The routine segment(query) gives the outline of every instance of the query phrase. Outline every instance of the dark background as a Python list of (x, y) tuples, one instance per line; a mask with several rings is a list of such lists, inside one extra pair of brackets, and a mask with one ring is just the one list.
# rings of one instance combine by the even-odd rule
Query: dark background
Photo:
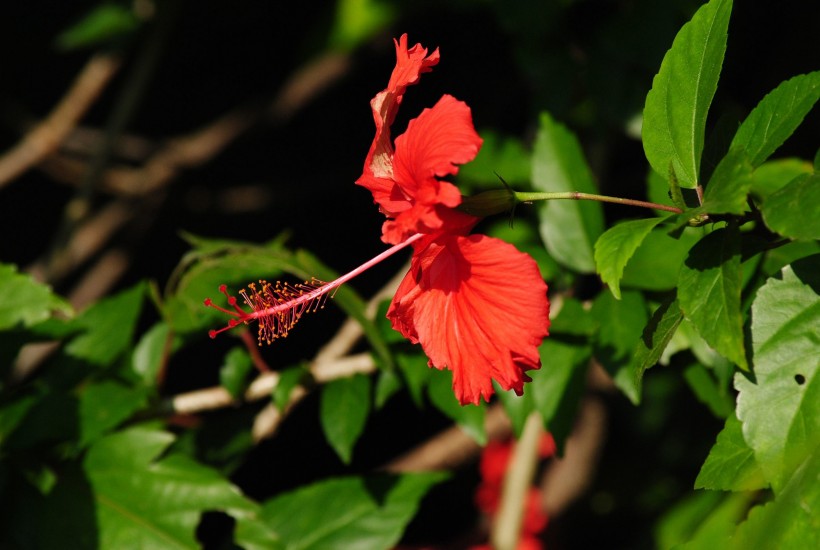
[[(410, 42), (441, 49), (442, 63), (407, 95), (394, 136), (407, 120), (448, 92), (472, 107), (476, 127), (530, 141), (540, 111), (547, 110), (578, 134), (604, 194), (642, 197), (647, 164), (639, 141), (626, 135), (624, 125), (641, 110), (646, 92), (675, 34), (701, 2), (685, 0), (521, 2), (439, 0), (395, 3), (396, 20), (350, 53), (350, 66), (344, 75), (283, 123), (264, 119), (205, 164), (184, 172), (152, 198), (133, 203), (138, 216), (114, 235), (111, 243), (129, 252), (130, 267), (113, 291), (147, 278), (164, 284), (189, 246), (178, 236), (181, 230), (204, 236), (265, 241), (287, 230), (291, 247), (306, 247), (339, 272), (350, 269), (384, 249), (379, 239), (382, 220), (367, 191), (354, 185), (373, 135), (369, 99), (386, 85), (395, 60), (391, 39), (407, 32)], [(324, 50), (335, 13), (332, 2), (174, 1), (164, 46), (126, 132), (159, 147), (169, 138), (191, 132), (237, 106), (270, 100), (291, 74)], [(550, 526), (549, 543), (552, 547), (649, 546), (651, 522), (671, 499), (689, 489), (713, 439), (721, 424), (661, 372), (647, 380), (647, 399), (639, 415), (622, 397), (606, 396), (610, 413), (608, 442), (593, 491)], [(726, 146), (737, 124), (764, 95), (783, 80), (818, 68), (817, 23), (820, 19), (819, 3), (794, 0), (779, 2), (736, 1), (730, 24), (727, 54), (708, 126), (704, 168), (708, 170), (709, 152)], [(260, 499), (332, 474), (372, 470), (450, 423), (431, 410), (419, 411), (405, 398), (397, 398), (371, 420), (350, 467), (343, 466), (323, 440), (314, 397), (308, 399), (275, 439), (259, 445), (244, 464), (233, 465), (234, 479), (250, 496)], [(95, 3), (34, 1), (4, 5), (0, 32), (0, 151), (17, 142), (26, 123), (47, 115), (94, 50), (58, 51), (54, 38)], [(42, 257), (53, 245), (66, 205), (76, 190), (35, 168), (0, 190), (0, 261), (26, 266)], [(471, 468), (431, 495), (407, 535), (410, 542), (455, 540), (476, 521), (471, 496), (478, 474)], [(81, 123), (90, 127), (104, 127), (121, 96), (139, 53), (156, 29), (154, 20), (112, 46), (125, 56), (125, 66)], [(273, 364), (287, 364), (310, 357), (342, 321), (342, 313), (331, 308), (274, 350), (263, 351)], [(217, 367), (206, 358), (227, 348), (218, 341), (210, 348), (176, 355), (165, 388), (169, 394), (217, 383)], [(816, 109), (777, 155), (814, 157), (820, 119)], [(401, 257), (380, 266), (351, 283), (367, 297), (401, 266)], [(215, 515), (204, 523), (202, 540), (217, 539), (226, 519)], [(58, 292), (68, 293), (82, 274), (83, 267), (53, 284)], [(224, 425), (232, 426), (236, 416), (253, 417), (254, 410), (221, 412)], [(232, 191), (253, 191), (251, 204), (231, 204)], [(92, 194), (96, 206), (112, 199), (104, 190)], [(640, 462), (661, 464), (648, 477)], [(619, 209), (607, 207), (608, 223), (622, 215)], [(636, 484), (651, 487), (652, 494), (634, 494)], [(634, 476), (623, 476), (624, 464), (634, 463)], [(658, 426), (674, 427), (674, 437), (658, 431)]]

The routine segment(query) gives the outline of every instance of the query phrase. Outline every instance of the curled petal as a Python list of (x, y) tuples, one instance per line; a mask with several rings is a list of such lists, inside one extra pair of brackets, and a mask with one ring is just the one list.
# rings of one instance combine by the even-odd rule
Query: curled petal
[(426, 240), (419, 241), (410, 271), (402, 282), (388, 311), (393, 327), (414, 343), (421, 343), (431, 366), (453, 370), (453, 390), (461, 404), (478, 403), (482, 397), (488, 401), (493, 392), (492, 380), (496, 380), (505, 390), (512, 389), (521, 394), (525, 381), (530, 381), (525, 371), (540, 368), (539, 345), (548, 334), (549, 310), (545, 284), (533, 259), (503, 241), (481, 235), (463, 236), (444, 234), (422, 248)]
[[(365, 161), (364, 175), (379, 178), (392, 178), (392, 145), (390, 135), (390, 126), (393, 122), (407, 87), (417, 83), (421, 74), (431, 71), (440, 59), (438, 48), (428, 56), (427, 49), (418, 44), (409, 49), (407, 47), (407, 35), (403, 34), (398, 41), (395, 41), (397, 62), (386, 89), (376, 95), (370, 102), (376, 128), (376, 133)], [(367, 186), (365, 182), (357, 181), (361, 185)]]

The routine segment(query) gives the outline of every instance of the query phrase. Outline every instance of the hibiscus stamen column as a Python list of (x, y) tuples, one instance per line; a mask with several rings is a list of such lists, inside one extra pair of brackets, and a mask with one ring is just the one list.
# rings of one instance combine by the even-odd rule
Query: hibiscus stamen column
[(209, 331), (209, 337), (214, 338), (220, 333), (255, 320), (259, 322), (258, 339), (260, 346), (263, 342), (269, 344), (278, 338), (287, 336), (289, 332), (304, 314), (317, 311), (322, 308), (327, 297), (332, 297), (338, 287), (370, 268), (422, 238), (423, 234), (415, 234), (404, 241), (390, 248), (351, 271), (330, 282), (326, 283), (314, 278), (309, 281), (292, 285), (277, 281), (274, 285), (261, 279), (258, 290), (255, 283), (250, 283), (247, 290), (238, 291), (245, 303), (253, 311), (247, 312), (238, 305), (236, 297), (230, 295), (225, 284), (219, 286), (219, 290), (225, 297), (230, 309), (219, 306), (210, 298), (204, 299), (204, 305), (215, 309), (232, 317), (224, 327)]

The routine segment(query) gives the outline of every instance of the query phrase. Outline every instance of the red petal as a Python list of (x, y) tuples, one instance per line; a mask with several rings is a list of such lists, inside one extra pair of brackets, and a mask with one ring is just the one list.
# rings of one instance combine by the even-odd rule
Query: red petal
[(400, 285), (388, 313), (394, 327), (413, 342), (420, 342), (433, 367), (452, 369), (454, 391), (461, 404), (478, 403), (482, 397), (488, 401), (493, 392), (492, 380), (496, 380), (503, 388), (522, 393), (524, 382), (529, 380), (524, 371), (541, 367), (538, 347), (549, 331), (548, 304), (545, 285), (534, 260), (503, 241), (480, 235), (464, 236), (444, 235), (414, 254), (411, 270)]
[[(403, 34), (398, 41), (395, 41), (397, 62), (386, 89), (376, 95), (370, 102), (376, 128), (376, 133), (366, 158), (363, 175), (379, 178), (392, 178), (393, 173), (392, 164), (393, 151), (390, 134), (390, 128), (407, 87), (418, 82), (421, 74), (431, 71), (440, 59), (438, 49), (428, 56), (427, 49), (418, 44), (407, 50), (407, 35)], [(371, 189), (377, 183), (360, 177), (357, 183)], [(381, 194), (384, 195), (384, 190), (380, 189)]]
[[(459, 165), (464, 164), (474, 159), (482, 143), (473, 126), (470, 108), (465, 103), (445, 94), (433, 108), (425, 109), (420, 116), (410, 122), (405, 133), (396, 139), (396, 149), (393, 161), (394, 178), (410, 195), (415, 196), (420, 192), (420, 186), (433, 178), (457, 174)], [(453, 207), (459, 204), (461, 198), (456, 189), (454, 194), (450, 189), (443, 189), (434, 196), (437, 202)]]
[[(358, 182), (372, 191), (375, 200), (389, 217), (396, 218), (386, 222), (382, 232), (384, 242), (396, 244), (416, 233), (431, 233), (442, 230), (451, 216), (452, 209), (461, 203), (461, 195), (457, 187), (437, 178), (457, 173), (459, 164), (467, 163), (474, 158), (482, 142), (473, 126), (469, 106), (446, 94), (433, 108), (424, 110), (419, 117), (411, 121), (406, 132), (397, 138), (395, 154), (391, 158), (392, 178), (379, 178), (364, 175)], [(463, 225), (461, 220), (454, 220), (456, 225)]]

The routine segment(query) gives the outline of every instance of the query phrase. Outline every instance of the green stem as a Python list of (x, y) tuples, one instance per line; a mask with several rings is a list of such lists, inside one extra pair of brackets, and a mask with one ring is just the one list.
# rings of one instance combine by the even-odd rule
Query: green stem
[(680, 208), (645, 201), (578, 192), (515, 192), (516, 199), (522, 202), (528, 202), (546, 200), (568, 199), (569, 200), (589, 200), (627, 205), (662, 210), (679, 214), (683, 212)]

